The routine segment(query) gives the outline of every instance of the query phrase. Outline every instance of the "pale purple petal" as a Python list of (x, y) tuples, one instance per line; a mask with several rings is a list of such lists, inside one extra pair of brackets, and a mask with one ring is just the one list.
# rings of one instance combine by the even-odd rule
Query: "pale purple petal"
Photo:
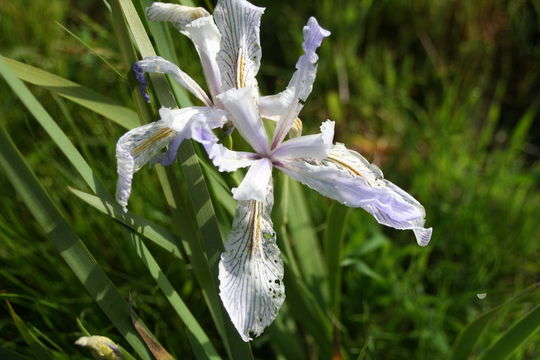
[(311, 92), (316, 75), (318, 58), (316, 51), (321, 44), (323, 39), (331, 34), (330, 32), (320, 27), (315, 18), (311, 17), (303, 30), (304, 34), (304, 41), (302, 45), (304, 53), (297, 62), (296, 67), (296, 71), (293, 75), (288, 85), (286, 90), (282, 93), (283, 101), (289, 101), (281, 114), (280, 119), (272, 140), (272, 149), (276, 148), (279, 143), (283, 140), (293, 124), (303, 106), (303, 104)]
[(271, 160), (264, 158), (256, 161), (249, 169), (239, 187), (233, 190), (233, 198), (237, 200), (249, 200), (264, 201), (267, 191), (268, 183), (271, 178), (272, 170), (273, 166)]
[[(141, 84), (142, 90), (146, 85), (143, 73), (150, 72), (161, 73), (171, 75), (173, 78), (207, 106), (212, 106), (212, 102), (208, 97), (204, 90), (188, 75), (181, 70), (178, 66), (167, 60), (158, 56), (153, 57), (148, 57), (135, 63), (133, 67), (137, 78)], [(144, 83), (140, 81), (144, 79)]]
[(303, 158), (324, 159), (328, 154), (328, 150), (332, 147), (332, 143), (334, 131), (334, 122), (329, 120), (328, 120), (321, 125), (321, 134), (302, 136), (288, 140), (280, 144), (272, 153), (272, 158), (278, 160), (283, 160)]
[(382, 172), (375, 166), (366, 161), (360, 154), (347, 149), (339, 143), (329, 153), (328, 157), (323, 160), (303, 160), (285, 161), (275, 166), (292, 177), (324, 195), (351, 207), (361, 207), (370, 213), (382, 224), (399, 229), (409, 229), (414, 230), (418, 243), (423, 246), (428, 244), (432, 229), (424, 229), (425, 211), (421, 204), (404, 191), (388, 181), (382, 178)]
[(276, 243), (276, 234), (273, 228), (270, 216), (273, 204), (272, 182), (267, 185), (267, 193), (264, 202), (248, 201), (239, 201), (232, 227), (225, 244), (225, 251), (221, 256), (219, 267), (219, 282), (220, 296), (224, 306), (231, 320), (244, 341), (249, 341), (261, 334), (265, 328), (274, 321), (285, 298), (283, 279), (284, 271), (279, 249)]
[(264, 8), (257, 7), (244, 0), (220, 0), (215, 8), (214, 15), (215, 20), (221, 34), (221, 45), (220, 50), (217, 55), (217, 60), (222, 78), (223, 91), (233, 88), (237, 88), (250, 87), (254, 89), (258, 86), (255, 78), (260, 66), (261, 51), (259, 33), (261, 15), (264, 11)]
[(258, 111), (256, 101), (252, 98), (251, 88), (245, 88), (237, 89), (233, 88), (217, 96), (222, 103), (227, 111), (231, 114), (231, 120), (244, 139), (250, 144), (257, 153), (262, 154), (268, 154), (269, 151), (268, 138)]

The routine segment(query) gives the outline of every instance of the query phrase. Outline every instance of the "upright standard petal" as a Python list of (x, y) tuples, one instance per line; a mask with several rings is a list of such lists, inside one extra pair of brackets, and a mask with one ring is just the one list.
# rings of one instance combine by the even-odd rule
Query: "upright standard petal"
[(305, 101), (311, 92), (316, 75), (318, 58), (316, 51), (321, 44), (323, 39), (329, 36), (330, 32), (320, 27), (315, 18), (311, 17), (303, 30), (304, 36), (304, 41), (302, 45), (304, 53), (299, 59), (296, 64), (296, 70), (291, 79), (286, 89), (281, 96), (281, 100), (277, 101), (275, 97), (264, 100), (267, 105), (271, 104), (275, 107), (284, 102), (288, 105), (283, 107), (279, 122), (274, 133), (271, 149), (274, 149), (277, 145), (283, 141), (301, 110)]
[(215, 20), (221, 34), (221, 46), (217, 56), (217, 61), (221, 72), (223, 90), (225, 91), (231, 88), (236, 88), (251, 87), (254, 89), (258, 86), (255, 77), (258, 72), (260, 65), (261, 52), (259, 31), (260, 25), (260, 19), (265, 8), (256, 7), (245, 0), (220, 0), (215, 8), (214, 15)]
[(237, 200), (250, 200), (263, 201), (267, 193), (268, 185), (269, 181), (271, 181), (273, 165), (271, 161), (267, 158), (263, 158), (256, 161), (249, 169), (238, 188), (233, 189), (233, 198)]
[(418, 244), (424, 247), (429, 241), (432, 229), (424, 229), (425, 211), (422, 205), (411, 196), (393, 184), (382, 177), (382, 173), (378, 167), (369, 163), (358, 153), (348, 150), (342, 144), (337, 144), (329, 153), (328, 157), (323, 160), (308, 159), (283, 162), (275, 166), (287, 174), (324, 195), (351, 207), (360, 207), (372, 214), (381, 224), (399, 229), (409, 229), (414, 231)]
[(225, 244), (225, 251), (222, 255), (219, 266), (220, 296), (230, 318), (244, 341), (249, 341), (260, 335), (263, 331), (277, 316), (285, 297), (283, 281), (283, 275), (284, 271), (279, 249), (276, 244), (276, 234), (273, 229), (270, 217), (273, 204), (272, 184), (267, 187), (268, 191), (264, 202), (250, 201), (239, 201), (237, 207), (232, 229)]
[(116, 146), (117, 169), (118, 177), (116, 195), (117, 202), (127, 211), (127, 204), (131, 191), (133, 174), (145, 165), (149, 160), (153, 158), (167, 145), (176, 137), (177, 132), (169, 128), (166, 121), (161, 120), (156, 122), (150, 123), (130, 130), (119, 139)]
[(265, 155), (269, 154), (269, 149), (268, 138), (258, 111), (256, 100), (252, 98), (251, 88), (245, 88), (237, 89), (233, 88), (219, 95), (218, 98), (222, 103), (227, 111), (231, 114), (231, 120), (244, 139), (250, 144), (257, 153)]
[(165, 21), (170, 22), (183, 34), (190, 38), (195, 46), (200, 58), (204, 73), (212, 98), (221, 92), (221, 78), (216, 58), (220, 47), (221, 36), (212, 16), (203, 8), (199, 7), (191, 7), (175, 4), (171, 4), (156, 2), (151, 5), (146, 11), (148, 18), (153, 21)]
[[(149, 72), (156, 72), (170, 75), (179, 83), (207, 106), (212, 106), (212, 102), (204, 91), (197, 83), (197, 82), (184, 72), (176, 65), (169, 61), (159, 56), (147, 57), (137, 62), (132, 66), (137, 78), (141, 85), (141, 89), (144, 97), (145, 93), (146, 80), (144, 78), (144, 73)], [(147, 94), (145, 97), (148, 101)]]

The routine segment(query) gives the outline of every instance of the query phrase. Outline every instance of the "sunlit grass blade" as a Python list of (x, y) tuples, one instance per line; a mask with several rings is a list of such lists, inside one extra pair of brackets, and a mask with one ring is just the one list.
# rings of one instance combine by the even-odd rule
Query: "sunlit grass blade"
[(0, 58), (0, 73), (14, 92), (19, 98), (30, 112), (45, 130), (76, 169), (94, 193), (104, 197), (108, 196), (105, 188), (95, 176), (92, 169), (87, 163), (74, 145), (39, 102), (28, 89), (20, 79), (15, 76), (15, 75), (5, 63), (3, 58)]
[(0, 58), (13, 72), (18, 78), (29, 83), (45, 88), (101, 115), (127, 129), (130, 129), (138, 125), (138, 118), (137, 113), (133, 110), (117, 104), (106, 97), (96, 92), (76, 83), (45, 71), (6, 57), (0, 56)]
[(515, 351), (531, 336), (540, 329), (540, 305), (538, 305), (521, 319), (517, 322), (490, 347), (480, 358), (480, 360), (501, 360), (506, 359)]
[(0, 132), (0, 165), (20, 196), (47, 236), (54, 244), (70, 268), (111, 321), (142, 359), (147, 360), (152, 359), (145, 346), (138, 337), (130, 321), (130, 314), (128, 305), (114, 285), (93, 257), (86, 247), (75, 234), (33, 174), (9, 137), (2, 128)]
[(130, 212), (124, 213), (121, 207), (115, 203), (110, 202), (97, 196), (78, 190), (70, 188), (70, 191), (82, 200), (103, 213), (120, 222), (161, 247), (174, 256), (183, 261), (183, 259), (178, 241), (174, 235), (164, 228), (144, 218)]

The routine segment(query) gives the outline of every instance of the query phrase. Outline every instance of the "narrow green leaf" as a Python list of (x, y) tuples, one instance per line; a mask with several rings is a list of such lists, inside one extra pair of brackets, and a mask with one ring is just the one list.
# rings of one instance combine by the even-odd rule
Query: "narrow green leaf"
[(71, 36), (78, 41), (89, 50), (104, 63), (113, 71), (123, 80), (127, 80), (124, 75), (123, 75), (108, 61), (98, 52), (96, 51), (82, 39), (59, 22), (57, 21), (57, 25), (65, 31)]
[(289, 188), (290, 195), (289, 208), (288, 228), (297, 254), (299, 265), (307, 285), (316, 295), (321, 305), (325, 303), (328, 298), (328, 293), (326, 284), (327, 278), (324, 264), (318, 240), (309, 213), (309, 208), (304, 197), (303, 189), (299, 183), (292, 181)]
[(450, 360), (458, 360), (467, 359), (471, 353), (475, 345), (487, 326), (500, 309), (500, 307), (497, 307), (486, 312), (477, 318), (472, 322), (462, 331), (458, 337), (451, 353)]
[(5, 302), (7, 306), (10, 315), (17, 329), (22, 337), (26, 343), (30, 348), (36, 357), (47, 359), (52, 359), (51, 354), (49, 350), (35, 335), (22, 319), (17, 315), (10, 302), (6, 300)]
[(142, 359), (147, 360), (151, 359), (150, 355), (138, 337), (130, 321), (129, 307), (119, 292), (85, 246), (75, 234), (33, 174), (3, 128), (0, 131), (0, 165), (20, 196), (47, 236), (57, 248), (70, 268), (111, 321)]
[(540, 305), (538, 305), (521, 319), (517, 322), (491, 346), (480, 358), (480, 360), (502, 360), (507, 358), (515, 351), (531, 336), (540, 329)]
[(4, 62), (4, 58), (0, 58), (0, 73), (14, 92), (53, 140), (68, 159), (77, 170), (94, 193), (99, 194), (104, 197), (108, 196), (105, 188), (95, 176), (92, 169), (86, 162), (80, 153), (67, 136), (28, 89), (21, 80), (17, 78), (7, 65)]
[(96, 92), (71, 81), (37, 68), (0, 55), (0, 58), (13, 72), (18, 78), (29, 83), (45, 88), (82, 106), (99, 114), (125, 128), (130, 129), (138, 125), (138, 117), (136, 112), (128, 108), (119, 105), (106, 97)]
[(531, 286), (519, 292), (503, 304), (492, 309), (486, 312), (470, 323), (463, 329), (453, 346), (450, 358), (452, 360), (466, 359), (472, 354), (472, 350), (484, 331), (491, 322), (492, 319), (507, 305), (525, 296), (530, 294), (540, 287), (540, 283), (536, 283)]
[(343, 242), (345, 235), (348, 216), (350, 208), (335, 202), (334, 202), (329, 210), (326, 222), (326, 226), (324, 236), (325, 252), (329, 287), (331, 303), (331, 308), (333, 309), (335, 318), (339, 318), (339, 309), (341, 290), (341, 266), (340, 266), (342, 254)]
[(79, 198), (103, 213), (120, 222), (161, 247), (177, 258), (183, 260), (180, 248), (178, 241), (174, 235), (164, 228), (144, 218), (130, 212), (124, 213), (121, 207), (104, 199), (73, 188), (68, 189)]
[[(220, 358), (205, 332), (177, 292), (149, 250), (137, 234), (132, 234), (130, 237), (133, 246), (141, 259), (167, 299), (183, 322), (191, 338), (195, 340), (192, 344), (196, 353), (203, 353), (206, 359), (218, 359)], [(157, 341), (152, 343), (152, 347), (148, 344), (149, 338), (142, 337), (150, 348), (155, 357), (156, 355), (155, 350), (163, 357), (163, 360), (167, 359), (167, 352), (159, 348)], [(141, 334), (140, 324), (137, 323), (136, 330)]]

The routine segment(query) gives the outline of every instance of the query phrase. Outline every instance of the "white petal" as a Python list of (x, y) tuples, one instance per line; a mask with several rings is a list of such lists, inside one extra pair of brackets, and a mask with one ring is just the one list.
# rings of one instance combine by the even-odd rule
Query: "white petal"
[(155, 21), (165, 21), (170, 22), (183, 34), (189, 37), (194, 44), (199, 55), (202, 64), (203, 70), (211, 94), (215, 101), (215, 96), (221, 92), (221, 78), (216, 58), (220, 47), (221, 36), (212, 16), (203, 8), (199, 7), (195, 8), (176, 4), (154, 3), (147, 10), (147, 15), (150, 20)]
[(285, 91), (280, 94), (283, 102), (288, 102), (281, 114), (280, 120), (274, 134), (271, 148), (274, 149), (284, 138), (289, 131), (303, 106), (303, 104), (311, 92), (316, 75), (318, 57), (316, 53), (317, 48), (321, 45), (323, 39), (331, 33), (320, 27), (315, 19), (312, 16), (303, 30), (304, 34), (304, 41), (302, 45), (304, 53), (299, 59), (296, 64), (296, 70), (291, 79)]
[(260, 64), (261, 52), (259, 34), (260, 18), (265, 8), (256, 7), (245, 0), (220, 0), (215, 8), (214, 15), (215, 20), (221, 34), (221, 47), (217, 56), (217, 60), (222, 78), (223, 91), (233, 88), (238, 88), (249, 87), (256, 88), (257, 84), (255, 77), (259, 69)]
[(166, 122), (162, 120), (135, 128), (129, 131), (118, 140), (116, 147), (117, 169), (118, 177), (116, 193), (116, 200), (127, 212), (127, 204), (131, 191), (132, 178), (134, 173), (144, 166), (147, 162), (158, 154), (160, 150), (170, 143), (176, 137), (177, 132), (167, 127)]
[(190, 38), (195, 46), (200, 58), (206, 80), (214, 101), (216, 96), (223, 91), (222, 88), (220, 70), (217, 61), (217, 55), (220, 49), (221, 36), (212, 16), (208, 16), (196, 20), (185, 26), (184, 34)]
[(231, 120), (244, 139), (250, 144), (257, 153), (266, 155), (269, 151), (268, 138), (258, 111), (256, 102), (252, 95), (250, 88), (245, 88), (237, 89), (233, 88), (217, 96), (222, 103), (227, 111), (231, 114)]
[(178, 30), (183, 31), (186, 25), (195, 20), (202, 17), (211, 16), (203, 7), (192, 7), (175, 4), (157, 2), (153, 2), (151, 6), (146, 9), (146, 14), (149, 20), (156, 21), (171, 22)]
[(149, 72), (156, 72), (170, 75), (179, 83), (207, 106), (212, 106), (212, 102), (208, 97), (204, 90), (188, 75), (184, 72), (176, 65), (161, 57), (156, 56), (154, 57), (148, 57), (135, 63), (133, 66), (135, 72), (138, 80), (145, 85), (144, 73)]
[(314, 159), (287, 161), (274, 165), (292, 177), (324, 195), (351, 207), (360, 207), (372, 214), (379, 223), (398, 229), (410, 229), (414, 231), (418, 244), (424, 246), (428, 244), (431, 234), (431, 229), (424, 229), (425, 211), (422, 205), (411, 196), (397, 186), (382, 178), (382, 173), (378, 167), (369, 163), (358, 153), (349, 150), (339, 143), (329, 153), (328, 157), (322, 161)]
[(321, 134), (302, 136), (288, 140), (280, 144), (272, 153), (272, 158), (278, 160), (282, 160), (304, 158), (324, 159), (328, 155), (328, 151), (332, 145), (334, 130), (334, 122), (329, 120), (328, 120), (321, 125)]
[[(191, 108), (176, 109), (160, 108), (160, 114), (161, 120), (132, 129), (122, 136), (117, 143), (116, 150), (118, 178), (116, 196), (117, 202), (126, 209), (131, 190), (133, 174), (149, 162), (153, 163), (158, 162), (165, 164), (169, 164), (173, 162), (179, 145), (184, 139), (192, 137), (193, 129), (199, 127), (214, 128), (224, 124), (227, 120), (226, 112), (222, 110), (204, 107), (189, 107)], [(169, 153), (161, 154), (160, 150), (173, 142)]]
[(237, 200), (250, 200), (263, 201), (267, 193), (269, 180), (271, 179), (273, 164), (268, 158), (264, 158), (256, 161), (249, 169), (238, 188), (233, 189), (233, 198)]
[(150, 161), (150, 165), (158, 163), (164, 166), (168, 166), (174, 162), (180, 145), (185, 139), (192, 138), (198, 141), (197, 137), (200, 132), (199, 128), (202, 128), (214, 136), (211, 130), (223, 126), (227, 121), (227, 114), (224, 110), (206, 107), (190, 107), (188, 108), (176, 109), (172, 110), (167, 108), (161, 108), (160, 113), (161, 119), (166, 122), (168, 127), (178, 132), (178, 134), (175, 138), (169, 145), (169, 149), (163, 154), (159, 154)]
[(277, 316), (285, 297), (283, 282), (283, 266), (279, 249), (276, 244), (276, 235), (270, 217), (273, 201), (271, 184), (264, 203), (253, 201), (239, 201), (232, 229), (225, 244), (225, 251), (222, 255), (219, 266), (220, 294), (224, 306), (237, 330), (244, 341), (249, 341), (260, 335), (267, 326), (271, 324)]

